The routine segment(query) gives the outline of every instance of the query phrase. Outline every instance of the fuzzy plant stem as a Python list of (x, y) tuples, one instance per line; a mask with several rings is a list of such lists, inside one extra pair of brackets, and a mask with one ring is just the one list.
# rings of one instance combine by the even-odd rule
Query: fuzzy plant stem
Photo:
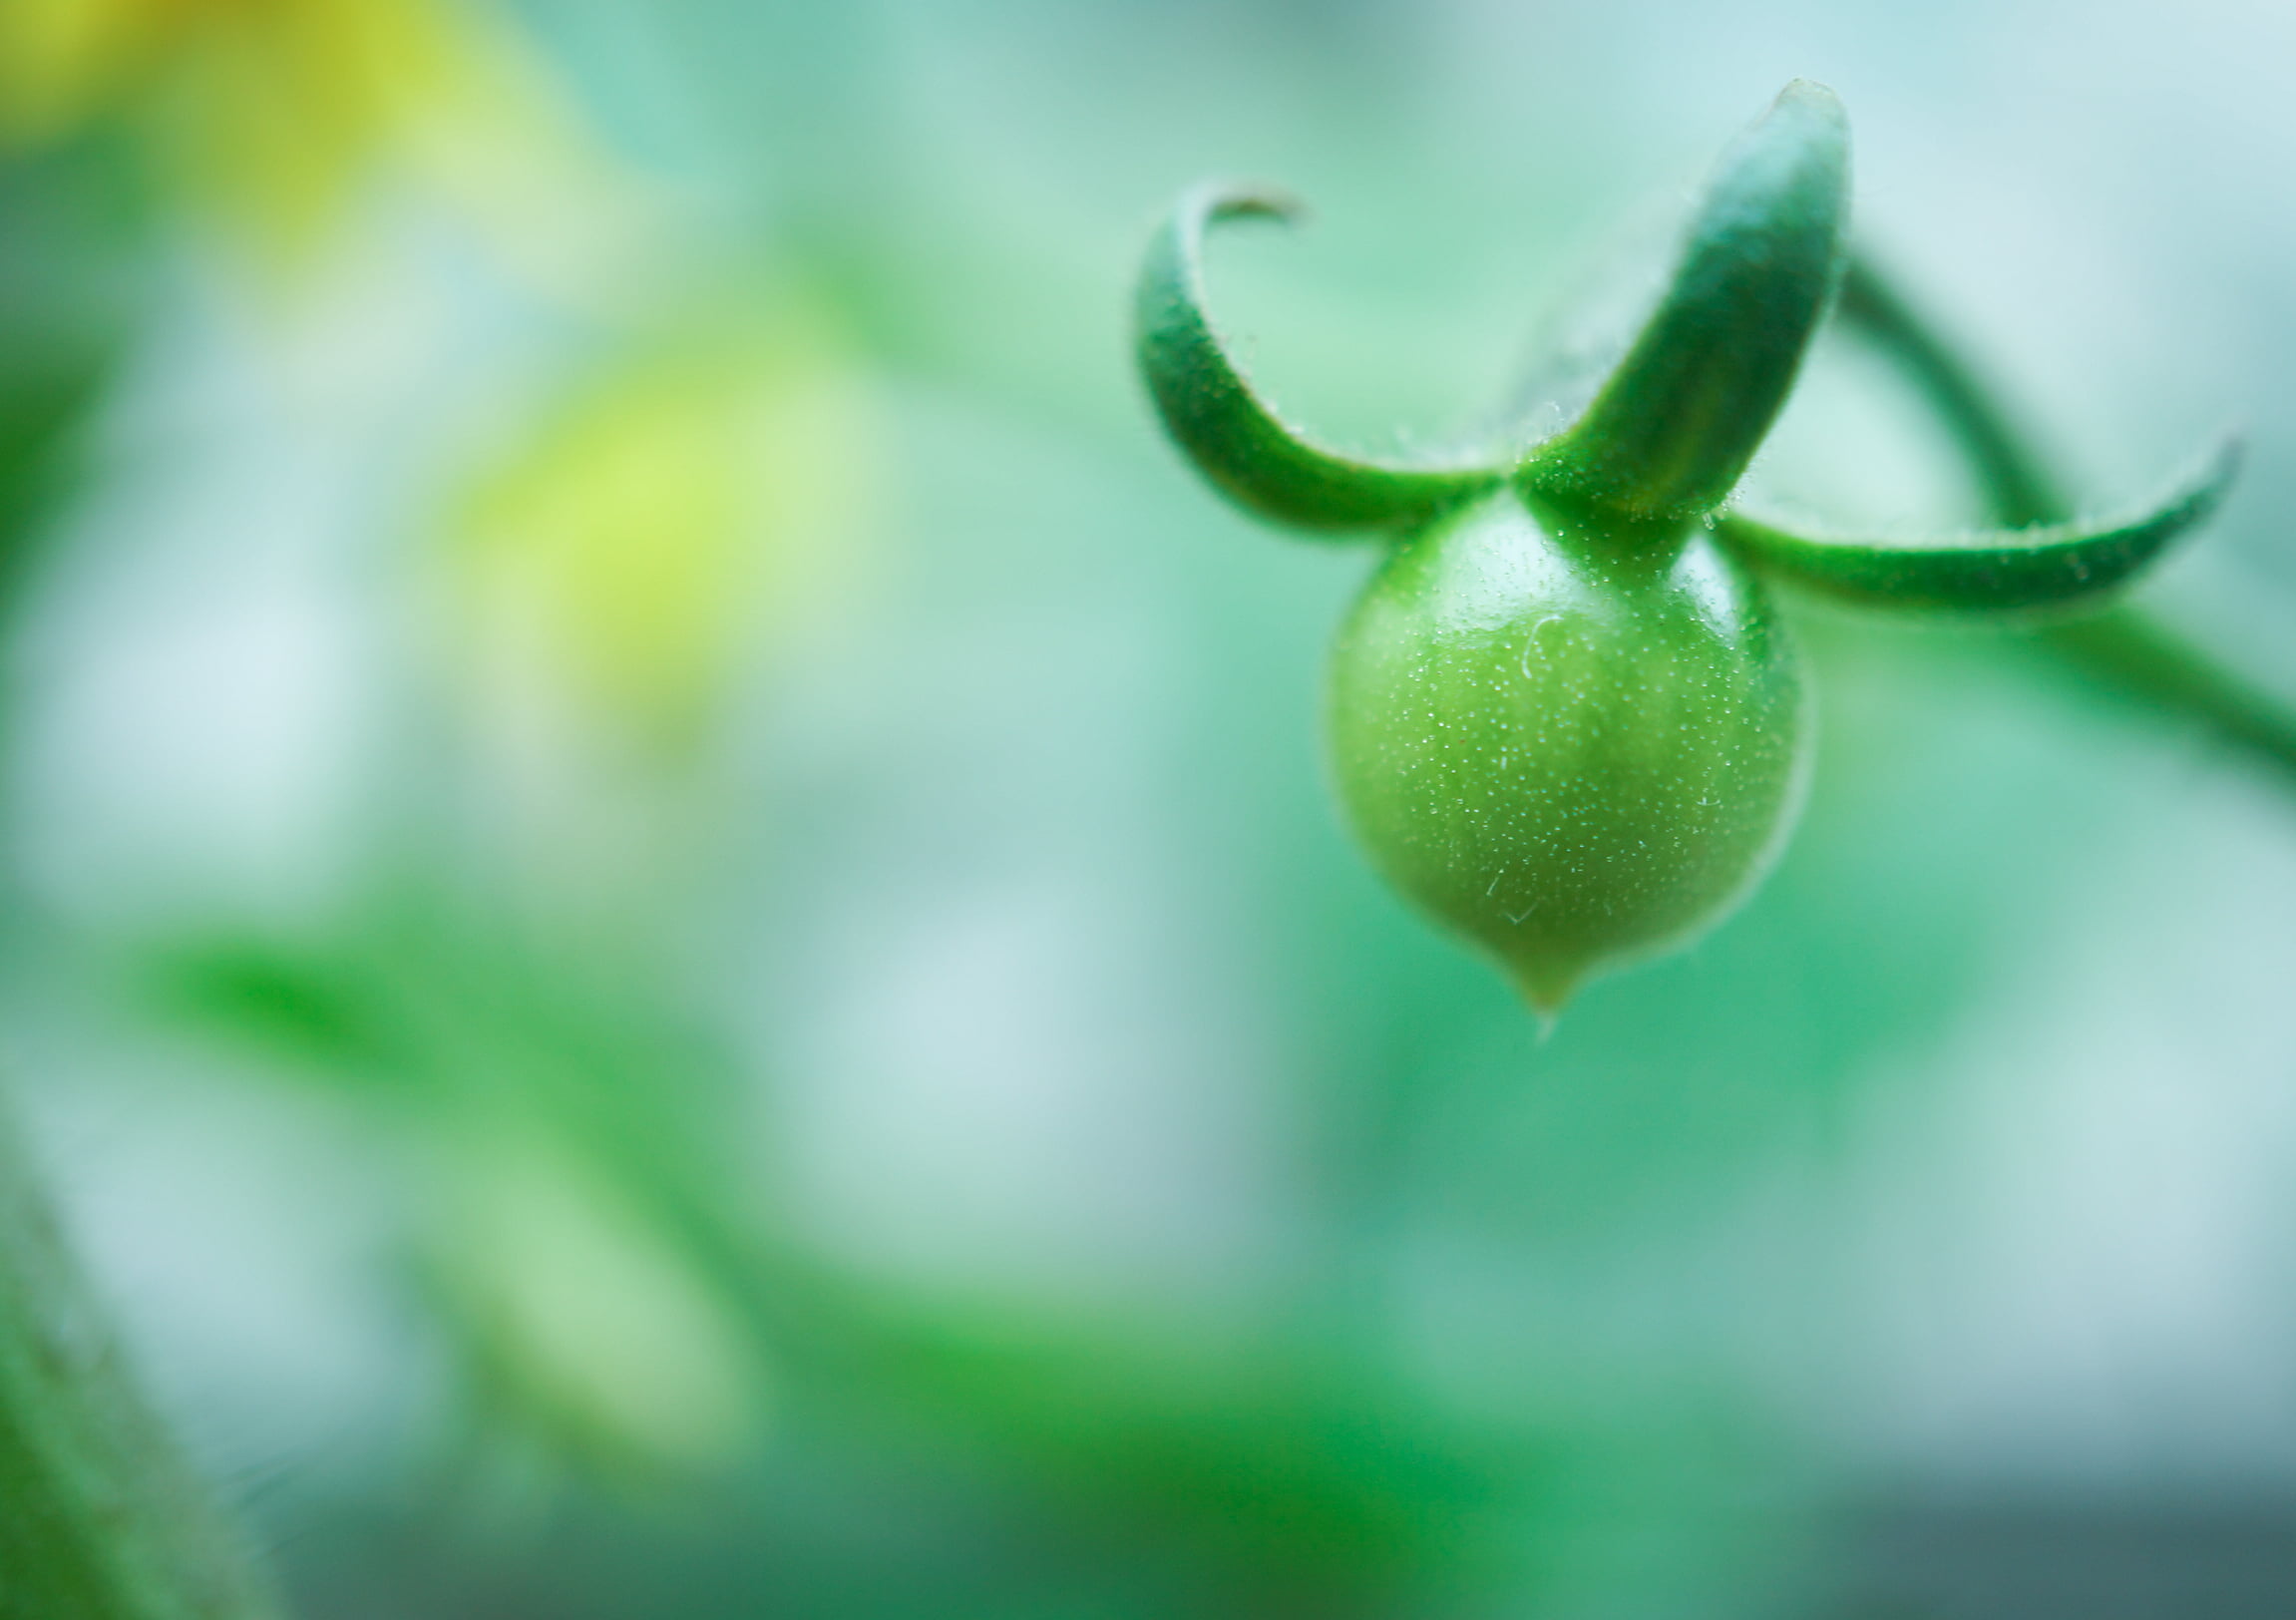
[[(2296, 787), (2296, 707), (2219, 660), (2154, 615), (2123, 604), (2092, 615), (2039, 627), (2032, 640), (2101, 686), (2144, 706), (2186, 718), (2270, 767)], [(1993, 520), (2008, 528), (2068, 522), (2074, 509), (2039, 454), (1967, 362), (1868, 260), (1853, 257), (1841, 289), (1837, 313), (1890, 357), (1948, 429), (1973, 468)]]
[(27, 1154), (5, 1119), (0, 1119), (0, 1620), (275, 1620), (278, 1611), (239, 1537), (208, 1499), (128, 1377), (115, 1343), (95, 1310), (29, 1170)]

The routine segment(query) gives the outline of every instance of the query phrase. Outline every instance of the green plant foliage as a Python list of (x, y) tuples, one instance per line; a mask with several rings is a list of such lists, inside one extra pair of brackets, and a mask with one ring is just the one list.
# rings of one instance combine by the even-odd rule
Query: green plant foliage
[[(1583, 231), (1597, 181), (1631, 175), (1710, 108), (1698, 17), (1638, 18), (1631, 75), (1603, 32), (1450, 7), (479, 7), (470, 0), (26, 1), (24, 18), (113, 18), (5, 127), (81, 130), (0, 177), (0, 551), (34, 565), (0, 608), (8, 645), (10, 1049), (173, 1413), (307, 1614), (824, 1620), (1577, 1620), (1866, 1613), (1828, 1588), (1859, 1560), (1859, 1451), (1830, 1422), (1858, 1388), (1873, 1109), (1922, 1143), (1935, 1063), (2055, 927), (2181, 778), (2098, 769), (2106, 689), (2296, 765), (2289, 710), (2118, 598), (2221, 491), (2228, 463), (2126, 524), (2087, 525), (1967, 365), (1843, 238), (1848, 153), (1835, 100), (1801, 84), (1721, 163), (1668, 285), (1549, 346), (1554, 385), (1445, 453), (1356, 454), (1487, 363), (1515, 296)], [(110, 1620), (111, 1594), (209, 1593), (238, 1565), (149, 1421), (109, 1423), (120, 1381), (0, 1153), (0, 1620)], [(2000, 534), (1886, 545), (1862, 504), (1795, 526), (1736, 492), (1830, 319), (1871, 342), (1951, 432)], [(1244, 154), (1379, 227), (1332, 245), (1337, 287), (1285, 301), (1251, 377), (1246, 322), (1207, 309), (1206, 242), (1298, 211), (1264, 186), (1194, 188), (1151, 243), (1135, 311), (1154, 409), (1228, 502), (1318, 541), (1366, 541), (1367, 586), (1338, 548), (1245, 547), (1152, 435), (1107, 344), (1142, 200)], [(149, 239), (119, 252), (110, 168), (159, 193)], [(1385, 309), (1376, 387), (1354, 389), (1347, 311)], [(1543, 1029), (1520, 1006), (1647, 959)], [(1315, 769), (1316, 656), (1335, 620), (1327, 772)], [(1476, 975), (1394, 893), (1504, 964)], [(2020, 659), (2082, 672), (2076, 697), (2018, 679)], [(126, 327), (108, 292), (124, 262), (146, 282)], [(89, 1534), (90, 1478), (127, 1516)]]
[(44, 527), (80, 482), (85, 434), (128, 335), (140, 273), (131, 255), (139, 243), (143, 202), (114, 145), (93, 139), (56, 152), (0, 162), (0, 606), (11, 605), (40, 548)]
[(0, 1119), (0, 1618), (20, 1620), (260, 1620), (276, 1612), (233, 1529), (223, 1523), (127, 1377), (106, 1327), (99, 1320), (6, 1121)]

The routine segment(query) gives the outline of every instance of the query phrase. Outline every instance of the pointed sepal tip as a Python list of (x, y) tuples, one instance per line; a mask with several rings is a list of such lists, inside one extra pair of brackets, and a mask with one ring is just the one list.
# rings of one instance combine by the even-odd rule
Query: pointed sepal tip
[(1498, 469), (1394, 466), (1327, 449), (1282, 420), (1242, 373), (1207, 312), (1202, 265), (1204, 238), (1213, 224), (1247, 217), (1289, 220), (1301, 211), (1297, 200), (1274, 188), (1214, 183), (1189, 190), (1150, 243), (1136, 297), (1138, 359), (1150, 393), (1168, 432), (1201, 473), (1237, 503), (1260, 516), (1300, 529), (1327, 531), (1400, 531), (1496, 485)]
[(1577, 424), (1528, 457), (1517, 476), (1533, 491), (1634, 516), (1680, 518), (1713, 512), (1729, 496), (1783, 406), (1810, 340), (1835, 296), (1845, 263), (1849, 150), (1846, 114), (1830, 89), (1795, 79), (1725, 154), (1701, 199), (1671, 284), (1624, 358)]

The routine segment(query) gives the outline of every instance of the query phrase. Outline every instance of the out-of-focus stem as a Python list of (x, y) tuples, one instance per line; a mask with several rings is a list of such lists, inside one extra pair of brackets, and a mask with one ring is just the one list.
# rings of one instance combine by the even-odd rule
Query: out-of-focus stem
[[(2125, 604), (2092, 615), (2035, 629), (2030, 638), (2095, 683), (2141, 704), (2198, 722), (2221, 739), (2269, 765), (2296, 787), (2296, 704), (2252, 680), (2143, 609)], [(1854, 257), (1844, 278), (1836, 313), (1867, 336), (1895, 363), (1946, 427), (1972, 467), (1994, 521), (2009, 528), (2064, 522), (2075, 516), (2071, 504), (2040, 454), (1966, 360), (1867, 259)]]
[(2093, 616), (2043, 628), (2034, 637), (2089, 677), (2138, 701), (2205, 722), (2212, 734), (2275, 767), (2291, 787), (2296, 787), (2296, 708), (2213, 657), (2155, 617), (2131, 607), (2119, 607)]
[(278, 1612), (239, 1538), (210, 1502), (128, 1378), (111, 1336), (92, 1306), (7, 1122), (0, 1119), (0, 1620), (272, 1620)]
[(2073, 517), (2072, 507), (2037, 451), (1960, 353), (1918, 313), (1868, 259), (1853, 255), (1843, 279), (1835, 314), (1863, 334), (1892, 360), (1949, 430), (1974, 471), (1993, 520), (2005, 528), (2061, 523)]

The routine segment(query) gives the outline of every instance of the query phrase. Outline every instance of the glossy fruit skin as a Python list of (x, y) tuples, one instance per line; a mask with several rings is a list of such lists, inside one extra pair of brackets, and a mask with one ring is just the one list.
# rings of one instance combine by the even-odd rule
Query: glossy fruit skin
[(1328, 713), (1334, 773), (1350, 823), (1384, 874), (1430, 914), (1496, 953), (1536, 1009), (1552, 1014), (1586, 977), (1680, 946), (1718, 921), (1763, 876), (1791, 829), (1808, 776), (1810, 718), (1796, 654), (1760, 584), (1696, 519), (1627, 528), (1616, 517), (1576, 517), (1508, 488), (1429, 525), (1395, 549), (1354, 606), (1335, 645)]

